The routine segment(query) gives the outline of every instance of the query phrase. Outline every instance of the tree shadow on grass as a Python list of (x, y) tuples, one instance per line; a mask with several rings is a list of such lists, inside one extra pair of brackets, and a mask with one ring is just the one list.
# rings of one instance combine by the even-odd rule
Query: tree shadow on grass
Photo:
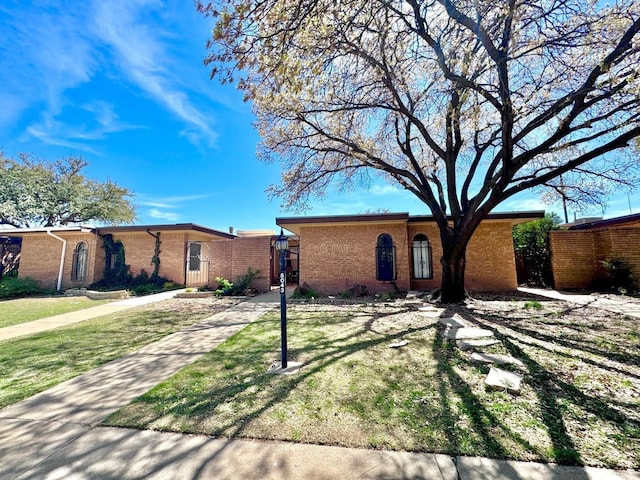
[[(618, 403), (586, 394), (574, 385), (563, 379), (561, 375), (548, 369), (530, 353), (525, 352), (525, 347), (534, 347), (539, 352), (568, 359), (574, 359), (617, 374), (636, 376), (632, 372), (614, 367), (607, 363), (594, 360), (590, 356), (612, 360), (626, 366), (623, 362), (626, 358), (631, 366), (637, 365), (638, 358), (633, 355), (623, 355), (599, 349), (588, 341), (572, 341), (523, 326), (521, 322), (514, 323), (494, 315), (483, 315), (470, 310), (460, 309), (456, 312), (463, 316), (469, 323), (482, 328), (493, 330), (495, 336), (512, 356), (522, 361), (526, 368), (526, 383), (536, 394), (542, 418), (553, 447), (551, 454), (554, 461), (564, 464), (583, 464), (583, 459), (569, 430), (565, 418), (565, 409), (563, 403), (571, 403), (590, 414), (611, 424), (624, 425), (627, 431), (640, 431), (640, 422), (626, 415), (624, 411), (617, 407), (634, 407), (631, 403)], [(552, 345), (559, 345), (567, 349), (572, 353), (555, 350)], [(507, 332), (503, 333), (498, 330), (498, 326), (506, 328)]]
[[(194, 420), (193, 424), (205, 422), (207, 418), (216, 415), (215, 410), (221, 405), (231, 405), (240, 395), (244, 395), (243, 402), (256, 404), (238, 419), (231, 419), (204, 433), (235, 438), (245, 436), (246, 427), (274, 406), (283, 405), (294, 390), (312, 379), (316, 373), (354, 355), (397, 340), (406, 336), (433, 329), (433, 324), (407, 328), (388, 334), (373, 331), (371, 322), (363, 328), (355, 326), (347, 331), (313, 339), (302, 345), (292, 345), (289, 349), (290, 362), (304, 357), (304, 365), (298, 374), (278, 376), (266, 373), (266, 358), (273, 354), (273, 347), (279, 338), (273, 328), (274, 319), (264, 317), (253, 326), (263, 323), (267, 337), (255, 332), (254, 337), (260, 337), (261, 341), (250, 345), (238, 345), (237, 351), (231, 352), (237, 338), (233, 337), (226, 343), (226, 349), (212, 351), (201, 360), (203, 370), (211, 368), (222, 368), (230, 371), (238, 369), (238, 377), (234, 375), (226, 385), (204, 386), (201, 392), (195, 393), (199, 373), (187, 374), (193, 377), (180, 380), (181, 384), (194, 389), (186, 394), (182, 391), (164, 392), (162, 384), (141, 397), (128, 410), (122, 423), (118, 421), (118, 412), (104, 422), (109, 425), (147, 428), (163, 417), (177, 416)], [(173, 406), (151, 413), (146, 409), (139, 419), (135, 418), (136, 404), (141, 405), (148, 403), (152, 409), (156, 401)], [(315, 328), (307, 324), (316, 319), (309, 315), (303, 315), (296, 320), (305, 328)], [(353, 322), (339, 317), (330, 321), (339, 325)], [(268, 389), (267, 398), (261, 398), (259, 394)], [(376, 321), (384, 318), (385, 314), (378, 314)], [(402, 313), (395, 310), (392, 315)], [(315, 329), (322, 328), (316, 324)]]

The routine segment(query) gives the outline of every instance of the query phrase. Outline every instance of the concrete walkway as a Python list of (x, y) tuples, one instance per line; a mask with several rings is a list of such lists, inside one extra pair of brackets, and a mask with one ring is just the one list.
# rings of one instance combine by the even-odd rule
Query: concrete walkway
[(619, 313), (637, 318), (640, 318), (640, 302), (630, 300), (622, 295), (615, 299), (603, 298), (597, 296), (586, 294), (578, 294), (548, 289), (519, 287), (518, 290), (522, 292), (556, 300), (560, 300), (585, 306), (596, 308), (615, 313)]
[(98, 425), (105, 417), (199, 357), (266, 312), (278, 306), (278, 292), (274, 291), (234, 306), (192, 327), (173, 334), (158, 342), (0, 411), (0, 479), (76, 480), (105, 479), (283, 479), (431, 479), (456, 480), (497, 479), (640, 480), (640, 472), (565, 467), (543, 464), (504, 461), (423, 453), (393, 452), (276, 442), (214, 439), (209, 437), (102, 427)]
[(41, 332), (99, 317), (135, 307), (165, 300), (172, 298), (177, 294), (185, 291), (185, 289), (180, 289), (139, 297), (134, 297), (122, 300), (111, 302), (81, 310), (71, 312), (6, 327), (0, 329), (0, 341)]

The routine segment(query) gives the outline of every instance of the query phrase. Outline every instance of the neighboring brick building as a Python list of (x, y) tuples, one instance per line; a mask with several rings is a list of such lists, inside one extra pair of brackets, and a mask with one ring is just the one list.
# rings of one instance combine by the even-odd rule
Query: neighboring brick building
[[(339, 293), (357, 285), (365, 285), (371, 293), (393, 290), (395, 284), (399, 290), (430, 290), (440, 287), (442, 268), (439, 261), (442, 251), (438, 227), (431, 216), (410, 216), (406, 213), (367, 215), (277, 218), (275, 223), (299, 236), (299, 281), (308, 283), (310, 287), (324, 293)], [(512, 290), (517, 287), (512, 230), (514, 225), (544, 217), (543, 211), (516, 213), (500, 213), (492, 214), (480, 224), (467, 249), (466, 286), (469, 290)]]
[(609, 219), (569, 225), (567, 230), (550, 231), (550, 246), (555, 288), (559, 289), (590, 288), (596, 280), (604, 278), (605, 274), (602, 261), (607, 260), (621, 260), (630, 267), (635, 278), (640, 278), (640, 213)]
[[(119, 242), (124, 250), (124, 260), (134, 276), (144, 270), (151, 275), (155, 266), (154, 261), (159, 259), (158, 274), (180, 284), (191, 286), (217, 285), (215, 278), (219, 276), (232, 280), (249, 270), (261, 270), (261, 276), (254, 284), (255, 288), (267, 290), (271, 282), (271, 248), (273, 232), (262, 232), (239, 236), (188, 223), (171, 225), (120, 226), (99, 228), (79, 227), (62, 227), (2, 230), (2, 235), (22, 238), (19, 276), (35, 278), (43, 287), (61, 290), (74, 287), (85, 287), (101, 279), (105, 270), (113, 261), (104, 254), (103, 238), (108, 237), (115, 243)], [(159, 254), (155, 260), (157, 241)]]

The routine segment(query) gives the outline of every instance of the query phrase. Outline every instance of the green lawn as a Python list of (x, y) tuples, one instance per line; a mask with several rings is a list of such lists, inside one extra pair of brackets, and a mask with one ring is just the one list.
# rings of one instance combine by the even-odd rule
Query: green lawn
[(84, 309), (100, 305), (114, 300), (92, 300), (86, 297), (44, 297), (42, 298), (25, 298), (0, 301), (0, 328), (61, 314)]
[(191, 325), (219, 310), (216, 306), (203, 302), (173, 299), (158, 303), (135, 308), (84, 322), (71, 326), (20, 338), (0, 342), (0, 408), (23, 399), (138, 349), (186, 326)]
[[(267, 367), (279, 358), (279, 313), (267, 315), (106, 420), (109, 425), (234, 437), (270, 439), (367, 448), (394, 449), (614, 467), (640, 467), (640, 342), (636, 320), (583, 308), (581, 317), (573, 310), (523, 308), (523, 302), (503, 302), (497, 307), (458, 307), (458, 314), (482, 327), (495, 329), (502, 343), (488, 352), (513, 354), (524, 362), (525, 386), (519, 395), (485, 389), (483, 382), (489, 368), (469, 362), (468, 355), (443, 338), (433, 320), (406, 309), (378, 309), (374, 307), (289, 307), (289, 358), (305, 364), (296, 376), (267, 375)], [(410, 342), (397, 350), (387, 346), (400, 338)]]

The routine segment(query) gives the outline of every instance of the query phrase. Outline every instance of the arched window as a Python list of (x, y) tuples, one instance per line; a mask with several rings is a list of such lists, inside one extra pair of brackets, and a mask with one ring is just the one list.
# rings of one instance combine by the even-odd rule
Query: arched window
[(413, 274), (415, 279), (428, 279), (433, 278), (431, 251), (430, 244), (427, 237), (423, 234), (418, 234), (414, 236), (412, 245), (413, 267)]
[(71, 276), (71, 280), (74, 281), (81, 282), (86, 280), (87, 265), (88, 253), (88, 248), (86, 242), (79, 242), (74, 250), (72, 264)]
[(378, 236), (376, 251), (376, 279), (380, 281), (392, 281), (396, 279), (395, 250), (392, 238), (389, 234), (384, 233)]

